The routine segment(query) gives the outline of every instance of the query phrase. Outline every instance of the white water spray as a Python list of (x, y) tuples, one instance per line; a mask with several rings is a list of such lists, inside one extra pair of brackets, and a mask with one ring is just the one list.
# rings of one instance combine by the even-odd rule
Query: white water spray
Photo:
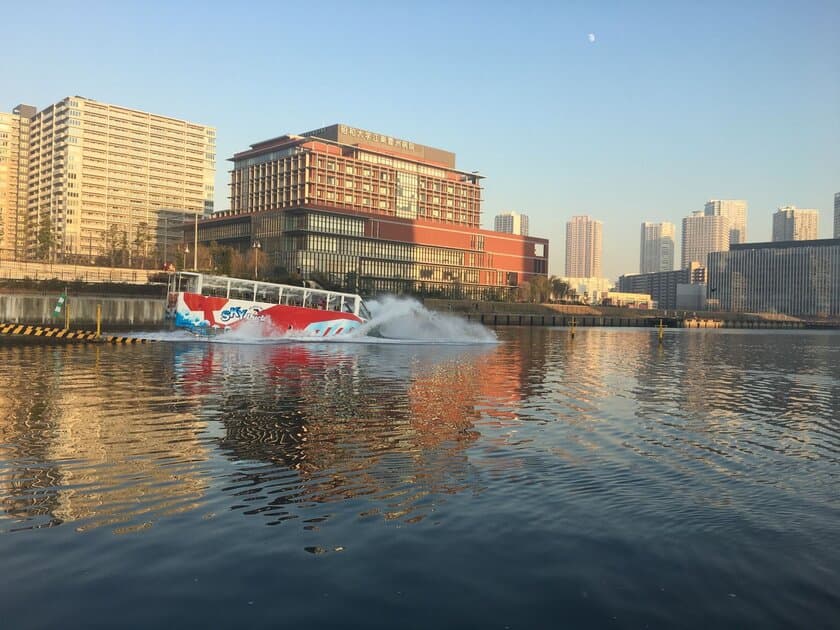
[(497, 339), (494, 332), (480, 324), (468, 321), (458, 316), (430, 311), (417, 301), (411, 298), (391, 296), (385, 296), (367, 303), (373, 319), (352, 334), (357, 339), (363, 335), (368, 339), (379, 337), (394, 342), (459, 343), (495, 343)]

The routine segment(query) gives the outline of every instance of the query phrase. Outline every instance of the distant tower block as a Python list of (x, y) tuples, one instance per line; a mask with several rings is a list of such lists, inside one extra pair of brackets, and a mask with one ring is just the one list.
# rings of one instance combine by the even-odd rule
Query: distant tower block
[(602, 235), (602, 222), (587, 216), (574, 216), (566, 223), (566, 250), (565, 273), (566, 277), (589, 278), (601, 277)]
[(669, 222), (656, 223), (644, 222), (641, 226), (640, 255), (640, 264), (639, 273), (650, 273), (672, 271), (674, 264), (675, 228), (673, 224)]
[(501, 213), (496, 216), (494, 222), (494, 231), (527, 236), (529, 233), (529, 219), (527, 215), (522, 214), (512, 211)]

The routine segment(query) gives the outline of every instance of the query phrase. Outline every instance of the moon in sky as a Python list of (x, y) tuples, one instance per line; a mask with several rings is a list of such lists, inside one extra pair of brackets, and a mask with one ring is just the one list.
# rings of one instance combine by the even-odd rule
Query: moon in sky
[(596, 40), (595, 34), (593, 33), (589, 33), (587, 37), (588, 37), (588, 41), (593, 44)]

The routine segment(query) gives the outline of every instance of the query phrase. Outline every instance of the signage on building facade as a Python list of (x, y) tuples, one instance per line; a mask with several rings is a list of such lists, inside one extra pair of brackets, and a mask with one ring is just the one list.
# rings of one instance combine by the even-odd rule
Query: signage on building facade
[(368, 131), (345, 125), (339, 125), (339, 133), (361, 140), (382, 144), (390, 147), (394, 147), (411, 151), (415, 151), (415, 143), (403, 140), (389, 136)]

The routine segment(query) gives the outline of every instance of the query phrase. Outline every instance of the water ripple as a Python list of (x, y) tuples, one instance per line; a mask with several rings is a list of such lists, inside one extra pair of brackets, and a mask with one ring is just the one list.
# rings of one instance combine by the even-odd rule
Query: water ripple
[[(58, 536), (49, 551), (65, 559), (55, 578), (93, 588), (97, 581), (67, 572), (80, 561), (63, 535), (96, 542), (98, 554), (115, 561), (148, 544), (179, 558), (131, 565), (156, 595), (153, 576), (176, 575), (192, 584), (203, 566), (182, 556), (186, 548), (215, 571), (258, 590), (282, 567), (295, 567), (284, 583), (326, 584), (355, 602), (418, 579), (444, 603), (446, 593), (459, 592), (485, 626), (529, 605), (524, 625), (539, 626), (559, 617), (545, 591), (590, 622), (625, 614), (624, 625), (699, 625), (679, 613), (690, 608), (706, 621), (732, 625), (795, 625), (810, 597), (817, 626), (837, 609), (840, 500), (836, 491), (840, 477), (840, 342), (835, 335), (670, 330), (661, 346), (652, 330), (580, 329), (574, 339), (563, 329), (500, 330), (501, 344), (480, 347), (307, 344), (259, 345), (162, 343), (131, 347), (0, 347), (5, 368), (0, 379), (0, 549), (15, 549), (13, 573), (32, 585), (35, 567), (50, 564), (38, 545)], [(326, 605), (299, 593), (283, 600), (290, 615), (308, 602), (308, 615)], [(218, 584), (209, 590), (222, 601), (235, 586)], [(305, 562), (330, 562), (336, 577)], [(32, 598), (19, 591), (16, 599), (36, 610)], [(196, 576), (182, 576), (180, 566), (190, 566)]]

